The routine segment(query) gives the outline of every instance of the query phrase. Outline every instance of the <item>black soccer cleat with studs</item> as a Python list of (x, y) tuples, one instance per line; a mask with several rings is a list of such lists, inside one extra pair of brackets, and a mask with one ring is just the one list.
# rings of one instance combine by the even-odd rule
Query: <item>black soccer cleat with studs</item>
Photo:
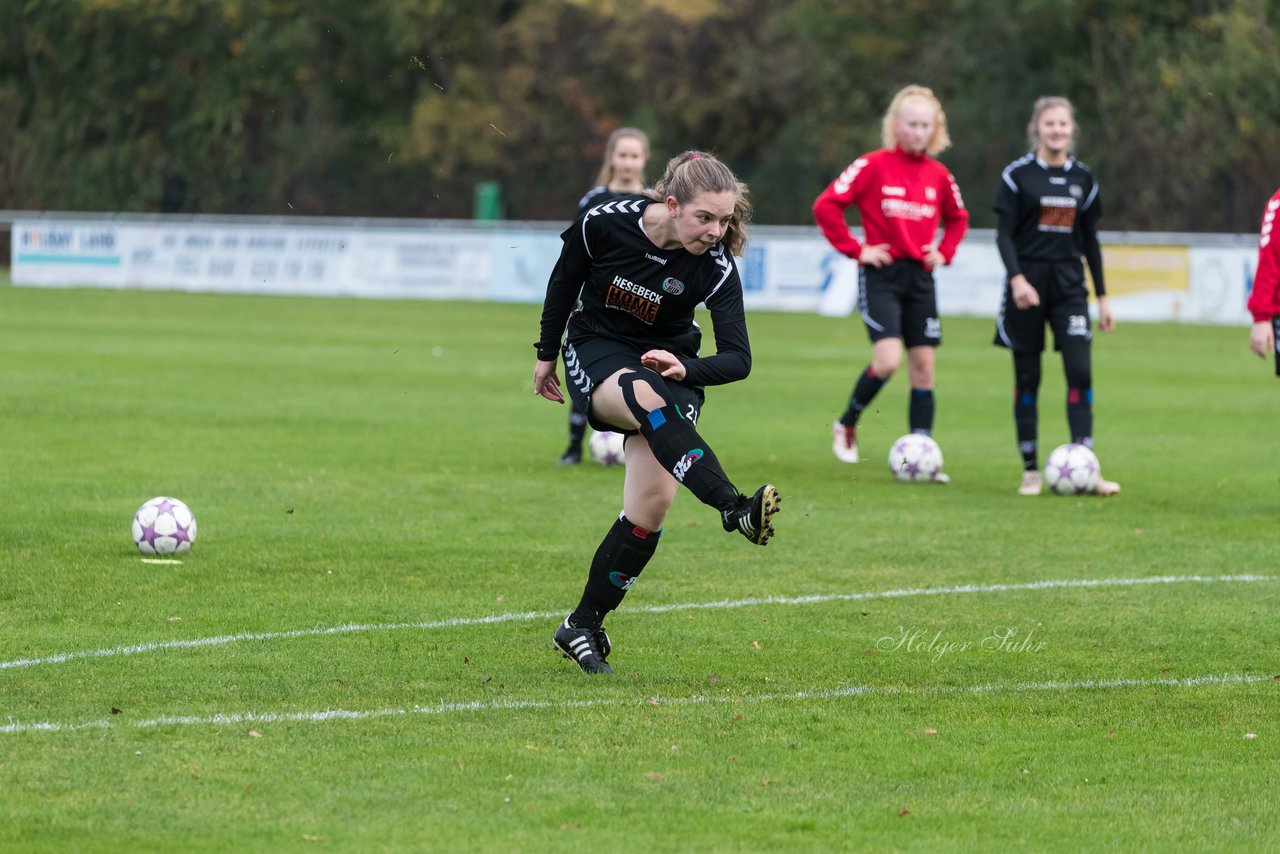
[(780, 497), (775, 487), (771, 484), (764, 484), (750, 500), (744, 496), (736, 509), (722, 512), (723, 527), (728, 532), (737, 531), (753, 543), (764, 546), (775, 533), (771, 520), (780, 509)]
[(559, 627), (554, 636), (555, 645), (565, 657), (575, 661), (584, 672), (591, 674), (608, 674), (614, 672), (605, 660), (610, 649), (609, 640), (603, 629), (580, 629), (571, 627), (567, 619)]

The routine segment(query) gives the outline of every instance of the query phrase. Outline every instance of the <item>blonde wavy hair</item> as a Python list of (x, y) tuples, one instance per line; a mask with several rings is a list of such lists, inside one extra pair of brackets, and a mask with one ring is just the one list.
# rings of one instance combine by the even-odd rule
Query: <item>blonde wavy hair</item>
[(927, 153), (932, 156), (940, 153), (950, 147), (951, 141), (947, 128), (947, 121), (941, 103), (930, 88), (918, 85), (908, 85), (896, 93), (883, 117), (882, 124), (882, 141), (885, 148), (893, 149), (898, 143), (893, 126), (905, 102), (912, 99), (922, 100), (932, 105), (935, 111), (936, 120), (934, 133), (926, 148)]

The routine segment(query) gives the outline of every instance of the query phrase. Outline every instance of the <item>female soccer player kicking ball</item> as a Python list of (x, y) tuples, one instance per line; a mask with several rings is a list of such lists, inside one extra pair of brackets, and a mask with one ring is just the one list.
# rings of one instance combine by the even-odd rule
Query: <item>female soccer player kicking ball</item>
[[(557, 350), (563, 355), (570, 396), (595, 429), (626, 432), (623, 509), (596, 551), (580, 603), (555, 632), (554, 644), (587, 673), (610, 673), (611, 642), (601, 626), (606, 614), (617, 607), (657, 549), (665, 518), (680, 484), (718, 511), (725, 532), (738, 532), (754, 544), (765, 545), (774, 533), (772, 521), (780, 506), (776, 487), (767, 483), (748, 498), (736, 489), (697, 426), (706, 386), (734, 382), (748, 376), (751, 360), (741, 285), (734, 259), (745, 244), (744, 224), (750, 211), (745, 189), (728, 167), (707, 153), (689, 151), (673, 159), (651, 193), (626, 197), (595, 207), (563, 233), (564, 247), (549, 282), (543, 310), (534, 376), (534, 393), (558, 403), (565, 400), (556, 370)], [(694, 308), (704, 302), (713, 319), (716, 354), (697, 358)], [(582, 309), (572, 311), (580, 289)]]

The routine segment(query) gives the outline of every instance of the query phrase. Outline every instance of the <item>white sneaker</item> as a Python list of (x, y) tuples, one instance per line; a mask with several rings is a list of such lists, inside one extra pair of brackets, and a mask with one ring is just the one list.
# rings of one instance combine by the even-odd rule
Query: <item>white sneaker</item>
[(856, 426), (845, 426), (838, 421), (833, 424), (832, 432), (833, 436), (833, 451), (838, 460), (845, 463), (855, 464), (860, 461), (856, 438)]
[(1024, 472), (1022, 482), (1018, 489), (1018, 494), (1024, 496), (1037, 496), (1041, 494), (1043, 486), (1042, 478), (1038, 470), (1028, 470)]
[(1120, 490), (1120, 485), (1114, 481), (1110, 481), (1099, 478), (1094, 487), (1094, 494), (1101, 496), (1109, 496), (1117, 494)]

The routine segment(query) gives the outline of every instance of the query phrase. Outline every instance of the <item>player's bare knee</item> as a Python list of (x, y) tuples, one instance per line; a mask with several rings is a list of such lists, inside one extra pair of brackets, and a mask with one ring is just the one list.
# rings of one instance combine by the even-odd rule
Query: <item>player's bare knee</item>
[(900, 365), (900, 360), (887, 360), (881, 361), (873, 360), (872, 365), (872, 369), (876, 377), (883, 380), (889, 379), (897, 370)]
[(667, 403), (660, 394), (648, 383), (642, 379), (635, 381), (633, 387), (637, 402), (647, 411), (660, 408)]
[(670, 402), (670, 393), (660, 375), (648, 369), (626, 372), (618, 378), (618, 382), (625, 403), (635, 418), (642, 423), (649, 412), (662, 408)]

